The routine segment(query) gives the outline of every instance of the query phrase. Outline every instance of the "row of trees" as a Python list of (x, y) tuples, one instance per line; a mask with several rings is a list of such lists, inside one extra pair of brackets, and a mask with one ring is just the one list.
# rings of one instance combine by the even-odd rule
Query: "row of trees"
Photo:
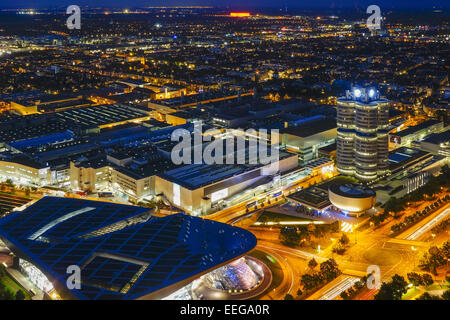
[(348, 247), (349, 247), (350, 241), (349, 237), (344, 233), (343, 233), (341, 237), (332, 248), (332, 252), (336, 253), (341, 255), (344, 254)]
[(417, 202), (422, 201), (426, 199), (426, 197), (432, 197), (437, 193), (441, 192), (441, 188), (450, 188), (450, 168), (447, 164), (441, 168), (440, 174), (436, 177), (432, 176), (426, 184), (418, 189), (399, 199), (395, 197), (390, 198), (384, 205), (384, 209), (382, 213), (371, 218), (371, 222), (372, 222), (377, 226), (379, 225), (391, 216), (397, 216), (401, 212), (407, 207), (407, 203), (412, 202)]
[(450, 290), (446, 290), (441, 296), (436, 295), (432, 295), (427, 292), (423, 293), (420, 297), (417, 298), (417, 300), (450, 300)]
[(437, 275), (437, 268), (438, 268), (447, 264), (450, 257), (450, 241), (446, 241), (441, 248), (434, 246), (429, 249), (424, 255), (420, 262), (419, 266), (422, 270), (430, 272), (435, 275)]
[(431, 229), (431, 232), (434, 234), (438, 234), (447, 230), (450, 226), (450, 219), (446, 219)]
[(25, 300), (25, 295), (22, 290), (18, 290), (18, 291), (14, 293), (12, 290), (7, 287), (0, 281), (0, 300)]
[(351, 287), (345, 291), (342, 292), (341, 295), (340, 295), (343, 300), (351, 300), (363, 290), (366, 286), (368, 276), (366, 275), (359, 280)]
[(423, 275), (413, 272), (412, 273), (408, 273), (407, 276), (408, 280), (416, 287), (421, 286), (429, 286), (435, 282), (430, 274), (423, 274)]
[(280, 231), (279, 238), (282, 243), (289, 246), (302, 246), (306, 241), (310, 241), (312, 237), (318, 238), (322, 238), (326, 236), (331, 233), (335, 233), (339, 231), (339, 223), (340, 222), (336, 221), (330, 224), (324, 224), (314, 225), (316, 224), (301, 225), (296, 227), (290, 226), (281, 227)]
[[(432, 208), (427, 207), (427, 208), (421, 211), (418, 211), (413, 214), (408, 216), (401, 222), (392, 226), (391, 229), (392, 232), (397, 233), (405, 230), (418, 222), (433, 212)], [(440, 200), (436, 202), (435, 209), (439, 208), (442, 204), (450, 200), (450, 198), (448, 195), (442, 200)]]
[[(375, 300), (401, 300), (402, 296), (407, 292), (409, 283), (401, 276), (397, 274), (393, 276), (391, 281), (387, 283), (383, 283), (378, 293), (374, 297)], [(409, 273), (407, 276), (411, 283), (416, 286), (422, 285), (427, 286), (431, 285), (434, 282), (430, 274), (426, 274), (422, 275), (415, 273)], [(420, 300), (450, 300), (450, 290), (447, 290), (441, 297), (437, 296), (430, 295), (429, 293), (425, 293), (417, 299)]]
[[(320, 264), (320, 270), (317, 272), (312, 272), (311, 274), (307, 273), (302, 275), (300, 283), (303, 287), (305, 291), (310, 291), (316, 289), (321, 286), (331, 281), (337, 277), (342, 273), (334, 259), (330, 259)], [(314, 264), (311, 259), (309, 266), (312, 267)], [(315, 265), (317, 264), (314, 259)]]
[(391, 281), (387, 283), (383, 283), (378, 293), (374, 297), (375, 300), (401, 300), (402, 296), (407, 292), (408, 282), (401, 276), (397, 274), (393, 276)]

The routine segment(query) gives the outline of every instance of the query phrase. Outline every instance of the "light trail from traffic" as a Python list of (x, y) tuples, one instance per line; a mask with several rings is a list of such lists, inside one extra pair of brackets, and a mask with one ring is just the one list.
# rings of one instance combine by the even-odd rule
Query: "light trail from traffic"
[(350, 277), (346, 277), (335, 286), (329, 290), (325, 292), (325, 294), (320, 297), (319, 300), (333, 300), (343, 292), (353, 286), (356, 282), (360, 280), (359, 278)]
[(450, 208), (448, 208), (442, 212), (427, 223), (412, 233), (412, 234), (405, 238), (407, 240), (416, 240), (426, 232), (433, 228), (435, 225), (447, 217), (450, 212)]

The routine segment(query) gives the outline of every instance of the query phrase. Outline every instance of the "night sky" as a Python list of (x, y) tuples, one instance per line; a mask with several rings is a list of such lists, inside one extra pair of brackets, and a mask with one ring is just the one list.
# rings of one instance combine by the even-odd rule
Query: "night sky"
[(35, 8), (65, 6), (76, 4), (81, 6), (88, 5), (93, 7), (98, 6), (136, 7), (155, 6), (172, 6), (195, 5), (201, 5), (219, 7), (223, 8), (228, 7), (232, 8), (247, 7), (251, 7), (256, 8), (261, 7), (270, 8), (288, 6), (288, 8), (308, 8), (321, 7), (325, 8), (352, 7), (365, 8), (369, 5), (376, 4), (381, 7), (392, 8), (432, 8), (433, 6), (442, 7), (450, 7), (450, 1), (440, 0), (343, 0), (5, 0), (0, 1), (0, 7), (7, 8)]

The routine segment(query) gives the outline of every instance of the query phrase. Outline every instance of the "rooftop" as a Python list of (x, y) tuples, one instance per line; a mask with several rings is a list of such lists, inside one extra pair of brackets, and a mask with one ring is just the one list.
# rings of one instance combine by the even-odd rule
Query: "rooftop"
[(337, 128), (336, 120), (328, 118), (323, 118), (325, 119), (320, 118), (319, 120), (315, 120), (307, 122), (295, 127), (289, 127), (280, 131), (282, 133), (293, 135), (304, 138), (326, 131), (331, 130)]
[[(172, 170), (167, 171), (159, 175), (161, 177), (165, 179), (176, 183), (190, 190), (193, 190), (219, 182), (244, 173), (254, 171), (264, 166), (263, 164), (248, 164), (248, 154), (247, 152), (246, 164), (192, 164), (181, 166)], [(282, 151), (279, 151), (279, 159), (281, 160), (296, 155)], [(260, 175), (259, 172), (255, 172), (255, 178)]]
[(432, 157), (432, 154), (428, 153), (428, 152), (417, 149), (405, 147), (401, 147), (390, 152), (388, 157), (389, 163), (389, 167), (392, 172), (407, 165), (409, 165), (421, 160), (427, 157)]
[(440, 133), (434, 133), (424, 138), (423, 142), (434, 144), (449, 143), (450, 143), (450, 127), (446, 127), (448, 128), (444, 131)]
[(415, 126), (409, 127), (406, 129), (394, 134), (395, 136), (404, 137), (417, 132), (425, 129), (434, 125), (441, 123), (441, 121), (437, 120), (427, 120)]
[[(0, 221), (0, 235), (7, 245), (22, 258), (34, 264), (52, 281), (59, 292), (71, 298), (96, 300), (101, 299), (135, 299), (145, 296), (162, 298), (159, 291), (169, 286), (175, 291), (196, 277), (225, 264), (245, 254), (256, 246), (256, 238), (249, 232), (242, 229), (213, 221), (180, 214), (159, 218), (152, 215), (148, 208), (76, 199), (46, 197), (21, 212), (15, 212)], [(81, 289), (66, 290), (67, 267), (71, 265), (78, 265), (81, 269)]]
[(329, 191), (330, 191), (341, 196), (353, 198), (361, 198), (374, 197), (375, 193), (372, 189), (365, 187), (361, 185), (351, 184), (334, 184), (329, 187)]

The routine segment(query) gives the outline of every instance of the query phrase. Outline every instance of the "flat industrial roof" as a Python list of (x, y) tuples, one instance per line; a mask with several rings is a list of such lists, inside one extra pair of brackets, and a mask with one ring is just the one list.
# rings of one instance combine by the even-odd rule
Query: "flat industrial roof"
[(91, 106), (57, 112), (54, 114), (64, 121), (87, 127), (96, 127), (98, 126), (140, 118), (147, 116), (145, 112), (132, 108), (130, 106), (118, 104), (109, 105)]
[(318, 210), (323, 210), (327, 208), (331, 205), (328, 194), (328, 191), (322, 189), (317, 187), (310, 187), (310, 188), (299, 191), (293, 194), (288, 196), (289, 199), (293, 200), (302, 204), (308, 207)]
[(282, 133), (289, 134), (304, 138), (326, 131), (331, 130), (337, 128), (336, 120), (328, 118), (323, 119), (315, 120), (307, 122), (295, 127), (289, 127), (280, 131)]
[[(51, 197), (46, 197), (21, 212), (15, 212), (0, 220), (0, 236), (7, 246), (20, 257), (34, 264), (65, 294), (71, 298), (97, 300), (102, 299), (136, 299), (144, 296), (148, 297), (169, 286), (175, 290), (194, 278), (245, 254), (256, 246), (256, 237), (246, 230), (213, 221), (181, 214), (177, 214), (161, 218), (153, 216), (147, 208), (105, 202)], [(81, 289), (66, 290), (67, 267), (75, 264), (81, 268)]]
[(432, 156), (430, 153), (417, 149), (405, 147), (401, 147), (390, 152), (388, 157), (390, 170), (392, 171), (407, 164), (412, 163), (426, 156)]
[(337, 176), (320, 184), (319, 184), (299, 191), (293, 194), (288, 196), (288, 198), (302, 204), (306, 206), (320, 211), (325, 209), (332, 205), (329, 199), (329, 188), (333, 185), (340, 185), (352, 183), (357, 180), (346, 176)]
[[(248, 164), (248, 156), (247, 159), (246, 164), (192, 164), (181, 166), (172, 170), (159, 174), (159, 176), (167, 180), (178, 184), (190, 190), (194, 190), (206, 186), (210, 185), (241, 174), (255, 170), (266, 165), (263, 164)], [(279, 150), (279, 160), (285, 159), (292, 156), (297, 156), (294, 154), (289, 153)]]
[(428, 120), (426, 121), (421, 123), (415, 126), (409, 127), (406, 129), (396, 133), (392, 134), (393, 135), (401, 137), (409, 136), (407, 135), (413, 134), (421, 130), (423, 130), (434, 125), (441, 123), (441, 121), (437, 120)]
[(428, 136), (421, 141), (424, 142), (434, 144), (448, 143), (450, 140), (450, 126), (447, 126), (446, 130), (440, 133), (434, 133)]

